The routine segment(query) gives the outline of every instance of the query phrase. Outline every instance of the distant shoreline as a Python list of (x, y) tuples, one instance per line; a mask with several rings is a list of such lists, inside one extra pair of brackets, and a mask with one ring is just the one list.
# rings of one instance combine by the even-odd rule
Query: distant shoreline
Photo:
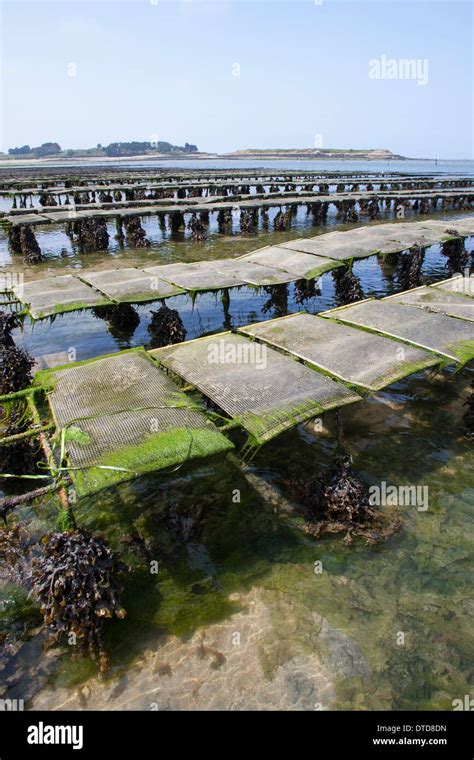
[(100, 156), (84, 156), (70, 157), (56, 156), (36, 158), (0, 158), (0, 168), (4, 169), (9, 168), (50, 167), (100, 165), (116, 165), (150, 162), (167, 162), (171, 163), (184, 161), (209, 162), (224, 161), (238, 163), (242, 161), (258, 161), (263, 163), (279, 161), (284, 162), (292, 161), (297, 162), (309, 161), (322, 162), (338, 162), (342, 164), (352, 162), (401, 162), (405, 163), (420, 162), (472, 162), (474, 159), (413, 158), (397, 156), (393, 154), (389, 157), (384, 155), (357, 154), (352, 156), (348, 154), (325, 154), (324, 156), (312, 154), (294, 153), (290, 151), (277, 153), (241, 152), (230, 154), (168, 154), (143, 154), (131, 156), (114, 157)]

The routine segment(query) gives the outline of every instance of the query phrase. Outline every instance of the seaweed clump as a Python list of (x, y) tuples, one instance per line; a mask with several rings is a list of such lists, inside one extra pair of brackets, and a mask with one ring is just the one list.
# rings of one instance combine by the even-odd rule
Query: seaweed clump
[(30, 225), (17, 225), (10, 228), (8, 235), (8, 244), (10, 252), (13, 254), (23, 255), (25, 262), (31, 264), (40, 263), (43, 259), (40, 247)]
[(184, 341), (186, 336), (186, 330), (177, 310), (173, 310), (164, 305), (157, 311), (151, 311), (152, 319), (147, 329), (152, 338), (151, 344), (153, 348), (158, 348), (173, 344), (179, 343)]
[(104, 620), (115, 617), (122, 619), (127, 615), (120, 602), (122, 588), (118, 575), (127, 568), (118, 555), (112, 553), (102, 538), (85, 529), (78, 530), (52, 533), (44, 539), (43, 553), (32, 560), (32, 594), (39, 602), (50, 644), (57, 644), (65, 635), (78, 646), (77, 655), (84, 654), (98, 660), (100, 672), (106, 672), (109, 662), (103, 639)]
[(423, 281), (422, 274), (422, 269), (424, 258), (424, 250), (419, 246), (414, 246), (408, 253), (402, 254), (399, 260), (398, 269), (398, 276), (400, 287), (404, 290), (415, 288), (421, 285)]
[(127, 239), (130, 245), (136, 248), (150, 247), (151, 243), (146, 236), (146, 232), (142, 226), (139, 216), (129, 216), (124, 218), (123, 223), (125, 228)]
[(303, 513), (307, 521), (304, 527), (304, 532), (318, 539), (325, 534), (345, 533), (344, 542), (350, 545), (355, 537), (365, 538), (367, 543), (373, 545), (391, 536), (401, 528), (401, 521), (397, 518), (384, 525), (384, 516), (372, 508), (364, 485), (353, 469), (351, 456), (345, 452), (337, 455), (332, 465), (319, 478), (283, 481), (283, 486), (301, 503)]
[(0, 310), (0, 395), (16, 392), (24, 389), (30, 385), (32, 378), (31, 370), (35, 362), (33, 358), (26, 352), (16, 346), (11, 334), (12, 330), (19, 326), (18, 318), (13, 314), (8, 314)]
[(445, 233), (454, 236), (450, 240), (446, 241), (442, 244), (442, 253), (447, 259), (446, 265), (449, 273), (451, 276), (461, 272), (467, 267), (469, 259), (468, 251), (467, 253), (464, 240), (455, 229), (447, 229)]
[(205, 228), (202, 222), (195, 213), (193, 213), (189, 222), (188, 228), (190, 229), (192, 239), (196, 241), (203, 241), (206, 237), (206, 233)]
[(362, 300), (365, 297), (360, 282), (353, 273), (352, 268), (348, 265), (344, 265), (333, 270), (332, 275), (335, 285), (335, 294), (337, 307)]
[(102, 218), (96, 218), (92, 217), (90, 218), (79, 219), (66, 223), (66, 233), (73, 243), (77, 244), (81, 252), (106, 251), (108, 247), (109, 237), (106, 220)]
[[(38, 458), (38, 447), (35, 443), (32, 438), (24, 438), (8, 445), (4, 445), (0, 447), (0, 471), (15, 474), (31, 473), (35, 472)], [(6, 425), (2, 432), (5, 437), (13, 436), (26, 432), (29, 428), (29, 417), (21, 401), (11, 407), (8, 413), (6, 420)], [(3, 516), (0, 511), (0, 516)]]
[(240, 218), (240, 231), (242, 235), (249, 235), (253, 234), (255, 228), (256, 222), (256, 215), (254, 210), (245, 209), (241, 211)]

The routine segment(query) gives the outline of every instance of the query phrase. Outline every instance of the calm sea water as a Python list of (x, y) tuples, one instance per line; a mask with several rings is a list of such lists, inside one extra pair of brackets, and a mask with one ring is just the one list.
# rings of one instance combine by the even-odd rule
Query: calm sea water
[[(153, 475), (76, 504), (78, 523), (103, 533), (114, 548), (121, 550), (130, 566), (123, 596), (128, 618), (108, 626), (107, 639), (113, 665), (110, 681), (98, 682), (94, 663), (71, 660), (69, 650), (46, 665), (36, 636), (22, 643), (23, 659), (7, 658), (3, 675), (22, 667), (22, 679), (10, 678), (7, 694), (32, 699), (35, 707), (155, 708), (230, 708), (451, 709), (452, 701), (469, 693), (472, 676), (472, 603), (470, 595), (474, 530), (474, 482), (471, 451), (463, 437), (462, 412), (473, 369), (468, 367), (455, 376), (450, 370), (433, 378), (423, 374), (409, 378), (344, 411), (345, 438), (356, 468), (367, 483), (415, 484), (429, 488), (429, 509), (423, 513), (412, 507), (401, 508), (404, 530), (388, 542), (372, 548), (360, 543), (348, 548), (339, 536), (316, 541), (304, 535), (297, 514), (286, 511), (291, 498), (282, 485), (283, 479), (319, 474), (332, 460), (335, 444), (333, 415), (325, 415), (323, 431), (309, 424), (285, 433), (262, 448), (246, 471), (233, 460), (205, 463), (168, 475)], [(27, 277), (97, 268), (236, 256), (266, 244), (318, 233), (301, 209), (290, 233), (277, 234), (269, 229), (250, 239), (212, 234), (200, 245), (183, 236), (163, 237), (152, 220), (143, 222), (153, 246), (147, 250), (120, 249), (114, 242), (108, 254), (80, 256), (61, 232), (43, 232), (44, 265), (26, 269)], [(323, 276), (320, 293), (298, 305), (292, 283), (286, 293), (242, 289), (230, 291), (230, 308), (225, 312), (219, 294), (201, 294), (194, 303), (186, 295), (167, 302), (182, 315), (188, 339), (300, 309), (316, 313), (335, 304), (331, 274)], [(141, 322), (125, 334), (90, 312), (69, 314), (25, 326), (15, 339), (37, 357), (75, 348), (79, 360), (131, 346), (150, 344), (149, 322), (157, 304), (135, 307)], [(399, 288), (395, 270), (374, 257), (354, 265), (366, 295), (386, 295)], [(382, 165), (328, 162), (294, 162), (285, 168), (408, 171), (408, 163)], [(17, 513), (42, 533), (55, 524), (55, 506), (49, 501)], [(7, 586), (1, 594), (10, 602), (0, 613), (12, 629), (25, 613), (25, 601), (19, 591)], [(150, 574), (147, 562), (122, 541), (133, 532), (141, 534), (161, 567), (157, 575)], [(424, 273), (429, 282), (446, 276), (445, 261), (436, 245), (425, 254)], [(438, 162), (437, 171), (472, 175), (473, 162)], [(412, 172), (435, 172), (434, 164), (410, 162)], [(25, 269), (20, 261), (9, 261), (11, 268)], [(204, 168), (200, 161), (177, 164)], [(315, 573), (315, 562), (322, 562), (322, 573)]]

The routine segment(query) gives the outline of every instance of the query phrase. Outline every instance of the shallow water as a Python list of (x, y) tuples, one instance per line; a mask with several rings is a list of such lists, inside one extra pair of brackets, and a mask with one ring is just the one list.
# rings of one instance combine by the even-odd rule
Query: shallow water
[[(122, 552), (131, 569), (125, 580), (126, 619), (108, 624), (106, 637), (113, 664), (108, 680), (98, 680), (94, 662), (72, 660), (67, 645), (60, 655), (42, 656), (39, 635), (24, 638), (0, 657), (1, 676), (8, 696), (27, 699), (34, 708), (174, 709), (452, 709), (452, 701), (469, 693), (472, 676), (472, 552), (474, 536), (472, 452), (463, 436), (462, 415), (473, 366), (456, 375), (448, 370), (434, 377), (423, 372), (344, 410), (345, 441), (366, 484), (426, 485), (430, 504), (425, 512), (413, 506), (399, 507), (404, 529), (386, 543), (370, 548), (359, 542), (348, 548), (340, 535), (317, 541), (302, 533), (302, 521), (282, 480), (319, 474), (332, 460), (335, 446), (334, 415), (324, 415), (322, 430), (312, 422), (285, 433), (259, 450), (249, 468), (243, 470), (233, 458), (193, 465), (169, 475), (151, 475), (75, 504), (77, 523), (103, 533), (114, 548)], [(167, 302), (179, 311), (190, 338), (299, 309), (318, 312), (335, 303), (331, 274), (322, 277), (321, 294), (299, 305), (290, 283), (287, 301), (280, 290), (265, 312), (261, 312), (271, 294), (246, 288), (231, 290), (229, 311), (225, 314), (218, 294), (203, 294), (193, 303), (186, 295)], [(141, 321), (133, 335), (113, 335), (106, 322), (86, 312), (63, 315), (25, 327), (15, 338), (37, 357), (76, 348), (77, 360), (151, 342), (148, 326), (153, 305), (136, 306)], [(201, 245), (175, 238), (147, 251), (119, 251), (87, 258), (86, 266), (107, 267), (124, 262), (136, 264), (158, 254), (170, 261), (238, 255), (261, 245), (306, 234), (304, 219), (285, 236), (270, 233), (246, 240), (213, 236)], [(374, 257), (355, 264), (366, 295), (385, 295), (399, 288), (394, 270)], [(48, 501), (16, 512), (42, 534), (56, 521), (55, 505)], [(9, 586), (3, 590), (0, 614), (10, 624), (26, 611), (23, 598)], [(425, 255), (424, 274), (429, 282), (446, 276), (445, 261), (435, 245)], [(122, 541), (135, 530), (143, 537), (160, 569), (152, 575), (148, 561)], [(78, 269), (86, 259), (73, 252), (65, 258), (51, 259), (37, 271)], [(235, 432), (234, 441), (241, 445), (243, 437)]]

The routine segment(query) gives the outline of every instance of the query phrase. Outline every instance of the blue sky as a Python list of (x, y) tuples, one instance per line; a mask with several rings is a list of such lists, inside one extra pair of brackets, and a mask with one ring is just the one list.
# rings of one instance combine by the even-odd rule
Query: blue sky
[[(56, 0), (52, 2), (18, 0), (1, 2), (2, 20), (2, 109), (0, 149), (55, 140), (65, 147), (89, 147), (118, 140), (167, 140), (177, 144), (196, 143), (201, 150), (220, 152), (250, 147), (386, 148), (411, 157), (473, 158), (473, 3), (446, 1), (321, 0), (244, 0), (204, 2), (194, 0)], [(397, 61), (404, 59), (427, 61), (428, 83), (423, 85), (415, 79), (369, 78), (369, 61), (383, 57)]]

